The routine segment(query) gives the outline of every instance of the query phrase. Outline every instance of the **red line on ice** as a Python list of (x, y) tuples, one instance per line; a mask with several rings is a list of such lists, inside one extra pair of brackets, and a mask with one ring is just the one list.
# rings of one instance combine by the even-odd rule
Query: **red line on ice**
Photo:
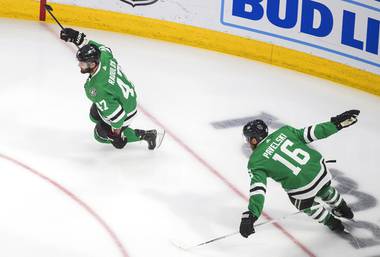
[(115, 233), (105, 221), (87, 204), (77, 196), (64, 187), (62, 185), (46, 176), (30, 167), (23, 163), (13, 158), (7, 156), (0, 153), (0, 157), (8, 161), (21, 167), (49, 183), (62, 192), (78, 204), (84, 209), (104, 228), (111, 238), (116, 245), (120, 252), (123, 257), (129, 257), (125, 248), (121, 241)]
[[(165, 126), (156, 118), (142, 107), (140, 104), (139, 108), (141, 112), (152, 120), (157, 125), (165, 129), (166, 133), (171, 136), (174, 140), (176, 142), (186, 151), (198, 161), (203, 165), (213, 174), (217, 177), (225, 184), (234, 192), (239, 196), (248, 202), (248, 197), (244, 194), (236, 187), (230, 182), (219, 172), (195, 152), (172, 132)], [(315, 257), (317, 256), (313, 253), (305, 246), (298, 240), (287, 231), (281, 225), (277, 223), (271, 223), (301, 249), (310, 257)], [(273, 218), (264, 212), (261, 214), (268, 220), (273, 220)]]

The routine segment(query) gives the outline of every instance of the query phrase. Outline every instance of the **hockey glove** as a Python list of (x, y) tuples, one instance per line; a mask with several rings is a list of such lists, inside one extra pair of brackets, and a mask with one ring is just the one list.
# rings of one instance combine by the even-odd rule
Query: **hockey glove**
[(71, 42), (78, 46), (82, 44), (86, 36), (84, 33), (80, 32), (70, 28), (65, 28), (61, 30), (60, 34), (60, 38), (65, 41), (67, 42)]
[(242, 236), (246, 238), (250, 235), (254, 233), (255, 233), (254, 224), (255, 223), (257, 219), (250, 211), (247, 211), (242, 214), (242, 217), (239, 231)]
[(114, 136), (116, 137), (110, 136), (108, 137), (111, 138), (112, 142), (111, 143), (115, 148), (120, 149), (124, 148), (127, 143), (127, 138), (124, 138), (124, 139), (120, 136)]
[(112, 140), (111, 143), (115, 148), (120, 149), (124, 148), (127, 143), (127, 138), (123, 138), (122, 135), (122, 130), (120, 129), (115, 129), (117, 130), (112, 129), (111, 130), (109, 133), (108, 137)]
[(116, 138), (111, 140), (113, 141), (111, 142), (112, 144), (115, 148), (120, 149), (124, 148), (127, 143), (127, 139), (125, 139), (127, 138), (123, 139), (120, 137)]
[(357, 122), (357, 116), (359, 115), (360, 111), (358, 110), (350, 110), (331, 118), (331, 122), (334, 123), (338, 130), (340, 130), (343, 128), (349, 127)]

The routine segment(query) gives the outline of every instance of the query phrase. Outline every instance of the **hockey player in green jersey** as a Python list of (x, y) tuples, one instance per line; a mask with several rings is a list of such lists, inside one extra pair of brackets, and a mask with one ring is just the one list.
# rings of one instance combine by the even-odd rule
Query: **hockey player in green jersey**
[(137, 96), (134, 86), (127, 78), (121, 70), (119, 65), (112, 52), (109, 48), (92, 40), (87, 42), (86, 35), (71, 28), (64, 28), (59, 35), (61, 39), (67, 42), (71, 42), (78, 46), (78, 50), (76, 56), (78, 60), (81, 73), (89, 75), (84, 87), (87, 98), (93, 103), (90, 110), (90, 118), (96, 125), (94, 129), (94, 136), (96, 140), (102, 143), (108, 143), (119, 149), (123, 148), (126, 144), (142, 140), (147, 141), (149, 150), (153, 150), (161, 144), (163, 134), (158, 135), (156, 130), (147, 130), (133, 129), (129, 127), (132, 120), (137, 114)]
[[(267, 183), (267, 178), (271, 178), (280, 184), (287, 193), (292, 203), (298, 208), (319, 222), (327, 226), (332, 230), (338, 232), (343, 232), (345, 228), (339, 218), (352, 219), (354, 215), (352, 211), (338, 192), (331, 184), (331, 176), (320, 153), (306, 144), (325, 138), (357, 122), (358, 110), (350, 110), (331, 118), (331, 122), (326, 122), (300, 129), (296, 129), (290, 126), (284, 126), (268, 135), (267, 125), (261, 120), (255, 120), (246, 124), (243, 129), (243, 134), (253, 150), (248, 163), (248, 171), (251, 179), (248, 211), (243, 213), (240, 226), (240, 233), (244, 238), (255, 232), (254, 223), (261, 215), (265, 199)], [(322, 201), (331, 207), (331, 211), (322, 204), (315, 199)]]

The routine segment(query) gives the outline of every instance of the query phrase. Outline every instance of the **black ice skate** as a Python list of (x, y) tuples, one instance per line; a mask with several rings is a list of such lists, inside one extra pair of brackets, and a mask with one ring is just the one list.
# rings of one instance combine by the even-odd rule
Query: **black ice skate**
[(338, 233), (342, 233), (345, 232), (345, 228), (343, 224), (340, 220), (336, 218), (335, 218), (332, 214), (326, 224), (329, 228), (331, 230), (334, 232)]
[(144, 131), (146, 130), (140, 130), (136, 129), (135, 131), (136, 135), (140, 137), (142, 140), (147, 141), (149, 150), (153, 150), (161, 145), (165, 132), (161, 133), (157, 133), (157, 130), (150, 130)]
[(345, 201), (342, 201), (339, 206), (333, 209), (332, 210), (332, 214), (338, 217), (349, 219), (353, 219), (354, 215), (350, 207), (348, 207)]

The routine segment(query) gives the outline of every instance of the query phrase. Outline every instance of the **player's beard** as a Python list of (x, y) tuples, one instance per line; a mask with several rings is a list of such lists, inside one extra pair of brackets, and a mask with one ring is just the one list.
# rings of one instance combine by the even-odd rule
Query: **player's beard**
[(95, 66), (91, 68), (91, 64), (89, 63), (81, 62), (79, 63), (80, 71), (83, 74), (90, 73), (94, 72), (97, 68), (97, 65), (95, 65)]
[(80, 72), (83, 74), (89, 73), (89, 71), (90, 73), (89, 68), (84, 69), (80, 68)]
[(257, 148), (258, 144), (249, 144), (252, 151), (253, 151)]
[(80, 71), (82, 74), (91, 73), (91, 68), (88, 67), (84, 69), (80, 68)]

